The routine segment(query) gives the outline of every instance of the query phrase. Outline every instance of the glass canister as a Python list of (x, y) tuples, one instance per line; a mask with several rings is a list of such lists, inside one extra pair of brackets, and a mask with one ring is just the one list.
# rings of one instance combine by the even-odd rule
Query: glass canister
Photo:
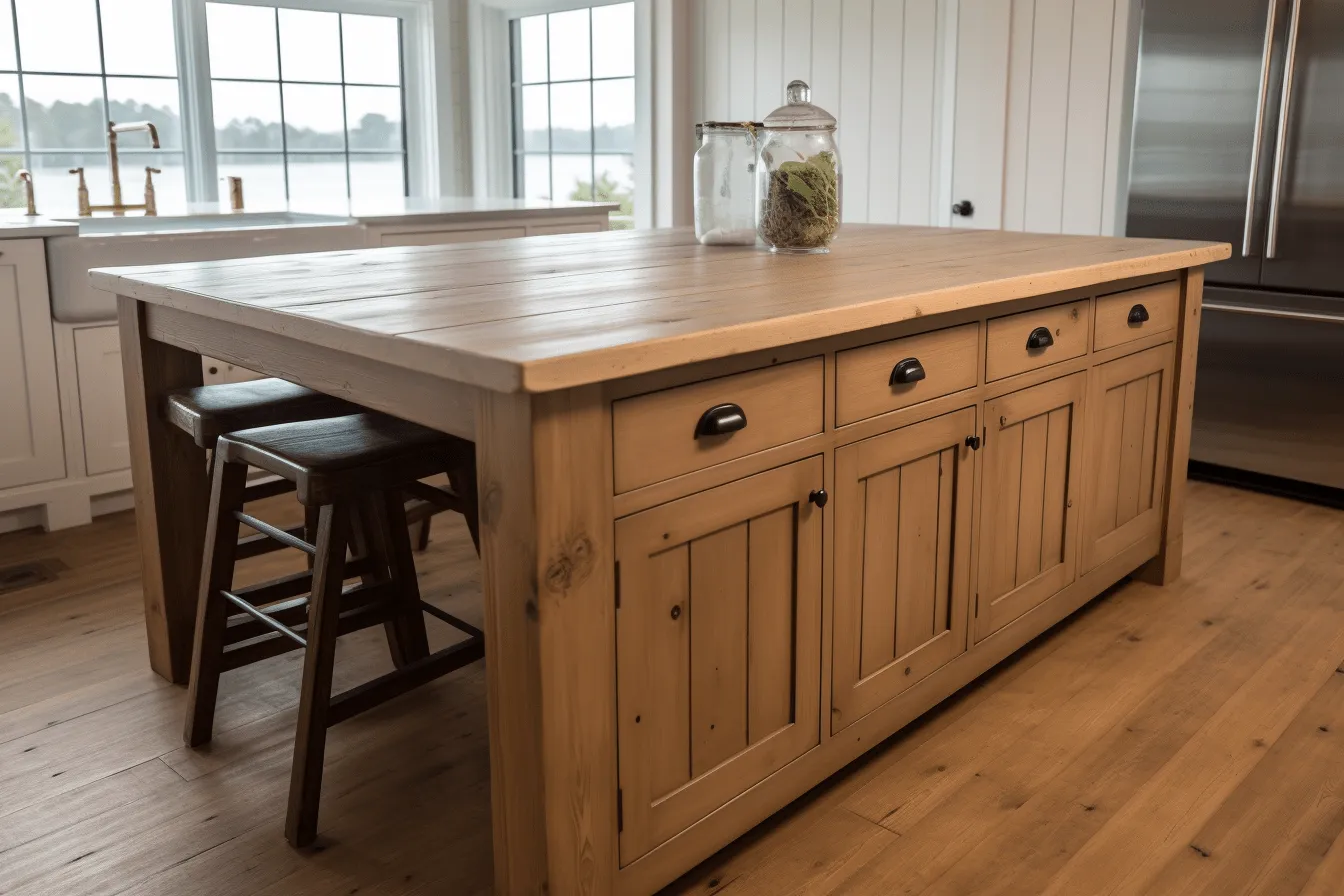
[(759, 125), (751, 122), (705, 122), (695, 126), (699, 145), (694, 157), (694, 182), (695, 186), (694, 219), (696, 236), (700, 243), (707, 245), (754, 245), (756, 238), (755, 215), (755, 175), (756, 153), (755, 136)]
[(835, 133), (837, 123), (834, 116), (810, 102), (810, 87), (802, 80), (793, 80), (786, 87), (786, 104), (766, 117), (758, 139), (759, 147), (756, 175), (757, 231), (764, 243), (774, 252), (805, 253), (826, 253), (839, 228), (841, 217), (841, 167)]

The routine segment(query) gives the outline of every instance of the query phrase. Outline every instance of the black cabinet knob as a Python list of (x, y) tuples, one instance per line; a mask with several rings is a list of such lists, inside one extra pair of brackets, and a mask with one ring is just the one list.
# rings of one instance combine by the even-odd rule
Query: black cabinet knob
[(696, 439), (706, 436), (724, 435), (743, 430), (747, 425), (747, 419), (744, 411), (739, 405), (731, 403), (725, 403), (710, 408), (702, 415), (697, 424), (693, 435)]
[(965, 440), (965, 445), (973, 450), (979, 450), (982, 444), (982, 438), (978, 435), (967, 436)]
[(1150, 319), (1150, 314), (1144, 305), (1140, 303), (1133, 306), (1129, 311), (1127, 320), (1130, 325), (1140, 325)]
[(918, 382), (926, 378), (926, 373), (920, 361), (912, 357), (901, 360), (894, 366), (889, 379), (889, 385), (893, 386)]
[(974, 204), (969, 200), (962, 200), (952, 205), (952, 213), (957, 216), (970, 217), (974, 215)]
[(1044, 349), (1054, 344), (1054, 339), (1049, 329), (1045, 327), (1037, 327), (1031, 331), (1026, 342), (1026, 349), (1032, 350)]
[(823, 508), (829, 502), (829, 496), (826, 490), (823, 488), (812, 491), (809, 495), (808, 500), (819, 508)]

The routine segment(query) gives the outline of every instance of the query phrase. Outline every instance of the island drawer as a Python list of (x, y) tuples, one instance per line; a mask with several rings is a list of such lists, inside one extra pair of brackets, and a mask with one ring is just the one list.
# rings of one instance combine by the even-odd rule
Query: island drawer
[(1101, 350), (1175, 328), (1178, 315), (1180, 290), (1176, 280), (1097, 297), (1094, 350)]
[(836, 423), (843, 425), (895, 410), (975, 386), (977, 382), (977, 349), (979, 322), (906, 337), (837, 353), (836, 382)]
[(986, 379), (992, 381), (1043, 367), (1087, 354), (1090, 329), (1091, 299), (1083, 300), (1019, 313), (989, 320), (987, 334)]
[(621, 493), (822, 432), (824, 367), (820, 356), (712, 379), (615, 401), (612, 413), (615, 491)]

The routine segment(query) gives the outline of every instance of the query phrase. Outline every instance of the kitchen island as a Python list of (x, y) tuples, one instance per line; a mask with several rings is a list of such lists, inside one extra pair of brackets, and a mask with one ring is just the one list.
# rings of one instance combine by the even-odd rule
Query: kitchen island
[(570, 235), (447, 247), (405, 248), (93, 272), (94, 285), (118, 295), (152, 665), (177, 681), (187, 672), (207, 493), (204, 455), (170, 430), (158, 413), (167, 391), (200, 383), (202, 353), (301, 383), (477, 442), (497, 893), (651, 893), (861, 754), (1132, 572), (1159, 584), (1179, 576), (1184, 484), (1204, 264), (1228, 257), (1226, 244), (851, 225), (828, 256), (778, 257), (749, 249), (702, 248), (686, 230)]

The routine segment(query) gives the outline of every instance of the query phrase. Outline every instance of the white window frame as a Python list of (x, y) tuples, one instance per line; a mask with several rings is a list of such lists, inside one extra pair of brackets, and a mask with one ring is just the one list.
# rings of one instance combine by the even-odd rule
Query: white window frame
[[(469, 11), (470, 43), (473, 49), (471, 81), (473, 182), (476, 195), (504, 198), (514, 197), (513, 103), (510, 22), (516, 18), (617, 4), (630, 0), (471, 0)], [(635, 0), (635, 145), (634, 150), (635, 228), (653, 227), (652, 135), (650, 77), (652, 70), (650, 55), (652, 24), (649, 0)]]
[[(440, 192), (440, 122), (451, 123), (451, 109), (444, 109), (436, 85), (436, 25), (433, 0), (210, 0), (225, 3), (395, 17), (401, 19), (407, 172), (407, 193), (414, 197), (438, 196)], [(206, 0), (173, 0), (188, 201), (218, 202), (219, 191), (206, 18)]]

